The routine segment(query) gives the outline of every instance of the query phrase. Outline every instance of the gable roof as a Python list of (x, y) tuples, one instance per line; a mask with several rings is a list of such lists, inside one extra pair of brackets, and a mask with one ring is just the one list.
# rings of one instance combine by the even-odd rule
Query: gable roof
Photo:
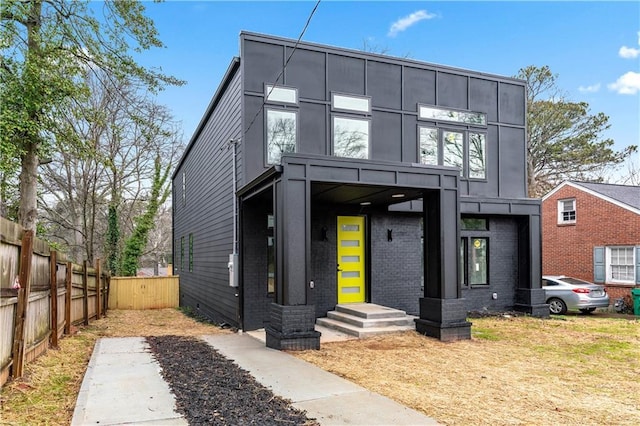
[(547, 199), (564, 186), (571, 186), (612, 203), (640, 215), (640, 186), (623, 185), (599, 183), (585, 182), (565, 181), (552, 190), (543, 197), (542, 201)]

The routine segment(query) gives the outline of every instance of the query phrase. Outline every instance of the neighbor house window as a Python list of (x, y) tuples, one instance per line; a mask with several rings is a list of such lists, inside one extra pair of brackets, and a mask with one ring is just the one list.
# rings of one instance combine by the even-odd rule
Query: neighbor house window
[(558, 200), (558, 224), (571, 224), (576, 222), (576, 199), (567, 199), (563, 200)]
[(635, 272), (634, 247), (608, 247), (609, 275), (611, 281), (619, 282), (634, 283), (635, 279)]
[(288, 87), (268, 85), (265, 85), (265, 98), (266, 102), (277, 103), (289, 104), (296, 105), (298, 104), (298, 98), (297, 89)]
[(459, 123), (478, 125), (485, 126), (487, 123), (486, 116), (484, 113), (454, 110), (424, 105), (418, 105), (418, 115), (420, 119), (428, 120), (445, 121)]
[(282, 155), (286, 153), (296, 152), (297, 126), (297, 112), (286, 110), (266, 109), (267, 122), (266, 129), (267, 153), (267, 164), (279, 164)]
[(188, 259), (189, 265), (189, 272), (193, 272), (193, 235), (191, 232), (189, 235), (189, 261)]

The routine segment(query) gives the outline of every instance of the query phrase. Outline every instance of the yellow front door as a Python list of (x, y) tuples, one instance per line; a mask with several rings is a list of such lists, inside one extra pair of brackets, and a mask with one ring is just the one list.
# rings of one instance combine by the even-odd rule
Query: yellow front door
[(338, 224), (337, 240), (337, 270), (338, 304), (349, 303), (363, 303), (365, 300), (365, 271), (364, 228), (364, 217), (360, 216), (338, 216), (337, 220)]

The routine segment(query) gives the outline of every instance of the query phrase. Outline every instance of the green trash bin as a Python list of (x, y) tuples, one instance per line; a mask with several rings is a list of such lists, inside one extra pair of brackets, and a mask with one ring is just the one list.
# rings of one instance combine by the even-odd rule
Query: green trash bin
[(634, 309), (634, 313), (636, 316), (640, 316), (640, 288), (635, 288), (631, 290), (631, 291), (633, 302)]

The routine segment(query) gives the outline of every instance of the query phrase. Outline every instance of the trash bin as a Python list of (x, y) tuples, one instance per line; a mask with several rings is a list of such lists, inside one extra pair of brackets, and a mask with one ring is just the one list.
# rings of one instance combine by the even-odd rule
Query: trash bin
[(640, 316), (640, 288), (635, 288), (631, 290), (631, 291), (633, 302), (634, 309), (634, 313), (636, 316)]

